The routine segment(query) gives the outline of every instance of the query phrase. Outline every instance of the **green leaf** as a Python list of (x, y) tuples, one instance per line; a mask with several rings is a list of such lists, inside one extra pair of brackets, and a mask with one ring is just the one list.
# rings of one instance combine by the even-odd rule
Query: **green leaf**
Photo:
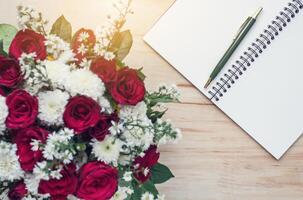
[(130, 31), (128, 29), (127, 31), (119, 32), (115, 34), (112, 40), (112, 44), (110, 48), (116, 55), (116, 58), (121, 61), (127, 56), (130, 50), (133, 43), (133, 39)]
[(155, 196), (157, 196), (159, 193), (157, 189), (152, 181), (147, 181), (140, 187), (144, 188), (142, 189), (151, 193)]
[(132, 194), (130, 199), (133, 200), (140, 200), (142, 195), (144, 192), (142, 188), (140, 186), (139, 188), (138, 181), (137, 183), (134, 179), (131, 183), (132, 185), (132, 187), (134, 191), (134, 193)]
[(16, 34), (18, 31), (14, 26), (7, 24), (0, 24), (0, 40), (4, 41), (3, 42), (3, 51), (7, 53), (8, 53), (9, 47)]
[(3, 41), (1, 38), (0, 43), (0, 55), (7, 57), (9, 55), (4, 51), (3, 46)]
[(169, 168), (162, 164), (158, 163), (156, 165), (152, 167), (151, 172), (152, 176), (151, 177), (151, 181), (155, 184), (159, 184), (163, 183), (167, 181), (171, 178), (175, 177), (174, 176), (170, 170)]
[(137, 73), (138, 75), (141, 80), (144, 81), (146, 77), (144, 73), (142, 72), (143, 68), (143, 67), (139, 69), (138, 68)]
[(115, 62), (117, 63), (115, 64), (117, 64), (119, 68), (122, 68), (126, 66), (126, 64), (120, 60), (119, 60)]
[(71, 24), (67, 21), (63, 15), (60, 17), (59, 17), (53, 25), (50, 33), (53, 34), (57, 35), (59, 37), (69, 43), (71, 42), (72, 34), (72, 28)]
[(150, 120), (154, 123), (158, 120), (156, 119), (158, 119), (162, 118), (165, 113), (166, 113), (167, 109), (163, 111), (161, 112), (162, 111), (158, 111), (148, 110), (147, 115)]
[(133, 190), (135, 191), (134, 192), (131, 196), (130, 200), (140, 200), (143, 193), (143, 190), (141, 188), (137, 188)]

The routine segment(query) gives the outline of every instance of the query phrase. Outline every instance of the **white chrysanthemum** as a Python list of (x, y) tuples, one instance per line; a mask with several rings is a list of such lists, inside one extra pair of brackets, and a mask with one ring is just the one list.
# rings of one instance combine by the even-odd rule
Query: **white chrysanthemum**
[(71, 72), (71, 73), (68, 77), (66, 83), (66, 89), (73, 95), (71, 96), (75, 96), (79, 94), (88, 96), (96, 100), (104, 94), (105, 90), (105, 88), (104, 84), (99, 77), (87, 69), (79, 69)]
[(0, 96), (0, 135), (2, 134), (2, 130), (3, 132), (6, 128), (5, 123), (5, 121), (8, 115), (8, 106), (7, 108), (5, 97)]
[(93, 148), (92, 151), (99, 161), (102, 161), (108, 164), (118, 165), (117, 164), (117, 162), (120, 154), (121, 146), (121, 142), (117, 139), (111, 136), (106, 136), (106, 137), (103, 141), (99, 141), (95, 139), (93, 140), (91, 144)]
[(18, 156), (16, 154), (17, 148), (15, 144), (12, 144), (2, 141), (0, 143), (0, 181), (12, 181), (17, 180), (23, 177), (24, 174), (21, 168), (18, 160)]
[(65, 106), (68, 102), (69, 96), (68, 94), (59, 90), (54, 90), (56, 91), (50, 91), (44, 92), (39, 94), (39, 115), (38, 117), (43, 121), (50, 125), (59, 125), (63, 123), (63, 114)]
[(68, 50), (67, 50), (61, 53), (59, 57), (58, 56), (58, 61), (63, 63), (67, 63), (71, 61), (75, 61), (76, 60), (75, 55), (71, 49), (70, 49)]
[(134, 191), (128, 187), (121, 187), (119, 186), (117, 191), (112, 197), (110, 200), (123, 200), (127, 199), (128, 195), (131, 195)]
[(149, 193), (150, 192), (146, 192), (141, 196), (141, 200), (154, 200), (154, 198), (153, 194)]
[(147, 108), (146, 104), (143, 102), (139, 102), (137, 105), (133, 106), (128, 105), (124, 106), (120, 109), (119, 116), (120, 119), (123, 119), (135, 121), (140, 120), (140, 121), (145, 120), (146, 120), (147, 116), (146, 117)]
[(64, 62), (56, 61), (44, 61), (43, 64), (45, 66), (47, 73), (47, 75), (50, 80), (55, 87), (64, 88), (67, 78), (71, 72), (70, 71), (70, 66), (63, 63)]

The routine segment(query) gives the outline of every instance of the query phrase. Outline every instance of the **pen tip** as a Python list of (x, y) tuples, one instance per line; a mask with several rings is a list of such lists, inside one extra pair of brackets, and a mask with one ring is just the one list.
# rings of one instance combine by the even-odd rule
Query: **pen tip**
[(212, 79), (210, 77), (204, 86), (204, 89), (208, 89), (207, 88), (210, 84), (212, 81)]

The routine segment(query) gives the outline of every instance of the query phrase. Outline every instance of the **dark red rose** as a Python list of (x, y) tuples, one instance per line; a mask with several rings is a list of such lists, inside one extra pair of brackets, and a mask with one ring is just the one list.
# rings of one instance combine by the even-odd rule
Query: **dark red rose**
[(20, 200), (24, 198), (27, 193), (28, 192), (26, 188), (26, 186), (23, 181), (18, 181), (20, 182), (15, 183), (13, 187), (9, 190), (8, 196), (10, 200)]
[(108, 130), (112, 125), (111, 121), (118, 121), (118, 117), (116, 113), (109, 116), (105, 115), (101, 115), (101, 116), (96, 126), (90, 129), (89, 128), (89, 133), (91, 137), (95, 138), (100, 141), (103, 141), (106, 136), (106, 135), (110, 134), (109, 130)]
[(24, 53), (28, 54), (31, 53), (36, 53), (36, 59), (43, 60), (45, 60), (47, 56), (46, 48), (44, 43), (46, 38), (42, 35), (32, 30), (26, 29), (24, 31), (22, 30), (17, 33), (10, 46), (9, 51), (9, 55), (14, 58), (17, 59)]
[(0, 56), (0, 85), (11, 88), (16, 86), (17, 84), (21, 82), (23, 78), (20, 66), (16, 60), (10, 58), (6, 58), (2, 56)]
[(42, 154), (41, 150), (33, 151), (32, 148), (31, 142), (34, 140), (38, 140), (40, 143), (45, 144), (48, 135), (48, 131), (38, 127), (31, 127), (29, 128), (21, 129), (17, 131), (16, 130), (16, 134), (14, 142), (16, 143), (17, 147), (17, 154), (19, 157), (19, 161), (22, 169), (27, 172), (31, 172), (33, 169), (35, 164), (42, 159)]
[(74, 129), (77, 133), (81, 133), (85, 131), (89, 128), (94, 127), (98, 122), (100, 117), (100, 113), (101, 109), (97, 102), (90, 98), (85, 96), (77, 96), (72, 98), (71, 98), (66, 106), (65, 111), (63, 115), (63, 117), (65, 124), (68, 128)]
[(145, 95), (145, 87), (143, 81), (139, 78), (136, 70), (126, 67), (118, 71), (117, 79), (116, 80), (111, 86), (110, 91), (111, 95), (116, 102), (122, 105), (135, 105), (139, 102), (143, 100)]
[(117, 190), (118, 182), (118, 173), (117, 169), (106, 164), (101, 162), (91, 162), (84, 165), (82, 167), (80, 170), (78, 180), (78, 185), (76, 193), (76, 196), (81, 199), (90, 200), (106, 200), (110, 199)]
[(76, 166), (73, 164), (69, 164), (68, 166), (64, 166), (61, 172), (62, 178), (58, 180), (59, 179), (51, 179), (47, 181), (45, 180), (41, 180), (39, 184), (38, 191), (41, 194), (50, 194), (51, 198), (51, 200), (66, 200), (68, 195), (73, 194), (76, 190), (77, 185)]
[(6, 94), (3, 88), (0, 87), (0, 96), (1, 96), (5, 97), (6, 95)]
[(117, 68), (116, 63), (114, 60), (110, 61), (106, 60), (102, 57), (98, 57), (92, 61), (90, 68), (91, 71), (98, 75), (101, 80), (107, 85), (114, 81), (116, 79), (117, 73)]
[[(92, 55), (94, 46), (96, 42), (96, 37), (93, 31), (89, 29), (86, 29), (82, 28), (76, 32), (73, 37), (72, 40), (71, 44), (73, 52), (75, 53), (75, 57), (77, 60), (77, 64), (81, 63), (82, 59), (87, 57), (90, 55)], [(81, 46), (84, 46), (86, 50), (85, 52), (81, 52), (80, 49)], [(87, 34), (88, 37), (86, 38), (82, 36), (86, 34)]]
[[(144, 157), (140, 157), (140, 156), (135, 159), (133, 165), (134, 171), (134, 175), (136, 179), (143, 183), (149, 179), (151, 175), (150, 169), (158, 162), (160, 154), (161, 153), (157, 152), (157, 147), (155, 146), (151, 146), (145, 153)], [(146, 174), (143, 172), (147, 169), (149, 170), (148, 174)]]
[(7, 127), (12, 129), (25, 128), (31, 126), (35, 121), (37, 117), (38, 113), (38, 101), (36, 97), (30, 95), (30, 94), (23, 90), (16, 90), (7, 96), (6, 101), (9, 110), (9, 114), (6, 120), (6, 125)]

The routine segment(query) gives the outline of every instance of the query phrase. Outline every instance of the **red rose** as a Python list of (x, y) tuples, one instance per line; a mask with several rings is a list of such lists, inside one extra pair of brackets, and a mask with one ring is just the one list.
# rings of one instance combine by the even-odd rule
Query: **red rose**
[(45, 60), (47, 55), (46, 48), (44, 43), (46, 38), (42, 35), (33, 31), (34, 30), (25, 29), (24, 31), (22, 30), (17, 33), (10, 46), (9, 51), (9, 55), (14, 58), (17, 59), (24, 53), (28, 54), (31, 53), (36, 53), (36, 59), (43, 60)]
[(108, 129), (112, 126), (111, 122), (114, 121), (118, 121), (118, 117), (116, 113), (109, 116), (105, 115), (103, 115), (101, 116), (96, 126), (90, 129), (89, 128), (89, 133), (91, 137), (95, 138), (100, 141), (103, 141), (106, 136), (106, 135), (110, 134), (109, 130)]
[(136, 70), (127, 67), (118, 71), (118, 73), (117, 80), (111, 85), (110, 90), (111, 95), (116, 102), (122, 105), (135, 105), (139, 102), (143, 100), (145, 95), (145, 87), (143, 81), (139, 78), (137, 73)]
[(6, 94), (3, 88), (0, 87), (0, 96), (1, 96), (5, 97), (6, 95)]
[(105, 164), (106, 163), (99, 162), (91, 162), (86, 164), (81, 167), (78, 179), (79, 180), (76, 195), (78, 198), (88, 200), (106, 200), (110, 199), (117, 190), (118, 182), (118, 173), (117, 169)]
[(0, 56), (0, 85), (8, 87), (15, 87), (23, 78), (22, 74), (21, 69), (17, 61), (13, 59)]
[(38, 191), (41, 194), (50, 194), (51, 198), (51, 200), (66, 200), (68, 195), (72, 194), (75, 192), (77, 185), (76, 166), (73, 164), (69, 164), (68, 166), (64, 166), (61, 172), (62, 178), (58, 180), (59, 179), (42, 180), (41, 180), (39, 184)]
[(38, 102), (37, 98), (30, 95), (30, 94), (23, 90), (16, 90), (7, 96), (6, 101), (9, 110), (9, 114), (6, 120), (6, 126), (9, 128), (13, 129), (24, 128), (28, 127), (34, 123), (37, 117), (38, 113)]
[(98, 75), (101, 80), (107, 85), (109, 84), (116, 79), (117, 73), (116, 62), (112, 60), (112, 61), (105, 60), (103, 57), (98, 57), (92, 61), (90, 68), (91, 71)]
[(41, 150), (33, 151), (32, 148), (31, 142), (34, 140), (38, 140), (40, 143), (45, 144), (48, 135), (48, 131), (38, 127), (33, 127), (29, 128), (21, 129), (16, 132), (16, 136), (14, 142), (16, 143), (17, 147), (17, 154), (19, 157), (19, 161), (22, 169), (27, 172), (31, 172), (33, 170), (34, 166), (37, 162), (41, 160), (42, 156), (42, 154)]
[[(93, 53), (93, 48), (96, 42), (96, 38), (94, 33), (92, 30), (88, 29), (81, 28), (81, 29), (77, 31), (74, 35), (72, 39), (71, 46), (72, 44), (72, 49), (75, 54), (75, 58), (77, 59), (77, 64), (81, 63), (82, 59), (87, 57)], [(82, 52), (81, 47), (85, 47), (85, 51), (83, 51)], [(87, 37), (83, 37), (86, 35), (87, 35)]]
[(90, 98), (85, 96), (77, 96), (72, 98), (71, 98), (66, 106), (65, 111), (63, 115), (63, 117), (65, 124), (68, 128), (74, 129), (76, 132), (81, 133), (85, 131), (89, 128), (94, 127), (98, 122), (100, 117), (100, 113), (101, 109), (97, 102)]
[(144, 172), (146, 169), (149, 170), (156, 164), (157, 164), (160, 154), (161, 153), (157, 152), (157, 147), (155, 146), (151, 146), (145, 153), (144, 157), (140, 157), (140, 156), (136, 158), (133, 164), (134, 168), (134, 175), (136, 179), (143, 183), (149, 179), (151, 175), (150, 170), (146, 175)]
[(26, 186), (23, 181), (20, 181), (16, 183), (9, 191), (8, 196), (10, 200), (20, 200), (24, 198), (27, 193), (28, 192), (26, 188)]

